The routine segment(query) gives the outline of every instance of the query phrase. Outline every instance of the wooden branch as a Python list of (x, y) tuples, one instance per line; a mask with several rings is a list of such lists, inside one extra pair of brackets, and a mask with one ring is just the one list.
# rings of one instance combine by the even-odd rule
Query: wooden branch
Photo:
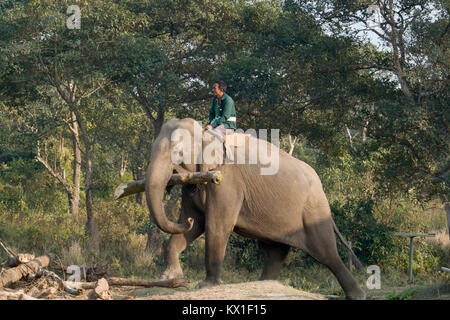
[(298, 137), (296, 135), (293, 140), (292, 137), (292, 136), (290, 133), (288, 136), (290, 146), (289, 155), (293, 156), (292, 155), (295, 147), (296, 142)]
[(60, 182), (64, 187), (67, 193), (72, 194), (73, 190), (72, 191), (72, 186), (58, 173), (54, 171), (48, 163), (38, 154), (35, 157), (40, 163), (44, 165), (44, 166), (50, 174)]
[(40, 268), (47, 267), (54, 258), (53, 254), (50, 253), (46, 255), (38, 257), (29, 262), (20, 265), (16, 267), (5, 270), (0, 276), (0, 288), (6, 287), (18, 281), (23, 277), (27, 276), (29, 274), (34, 274), (38, 272)]
[[(108, 286), (138, 286), (147, 288), (156, 287), (176, 288), (181, 287), (187, 287), (188, 279), (180, 279), (158, 280), (154, 281), (135, 279), (131, 279), (112, 277), (107, 279)], [(95, 289), (99, 283), (95, 282), (72, 282), (66, 281), (65, 283), (72, 288), (77, 289)]]
[(138, 87), (137, 90), (137, 94), (133, 91), (134, 90), (130, 91), (131, 95), (140, 103), (152, 123), (155, 123), (156, 121), (156, 120), (152, 114), (151, 112), (151, 108), (148, 105), (148, 103), (145, 98), (142, 92)]
[[(191, 172), (187, 173), (173, 174), (168, 183), (167, 186), (172, 186), (180, 184), (205, 184), (209, 182), (216, 184), (220, 184), (221, 180), (222, 180), (225, 173), (218, 171), (210, 171), (206, 172)], [(145, 191), (145, 179), (135, 181), (121, 184), (116, 188), (114, 195), (115, 200), (122, 198), (129, 195)]]
[(9, 257), (16, 256), (17, 254), (3, 243), (4, 242), (0, 241), (0, 246), (5, 250)]
[(165, 287), (170, 288), (187, 287), (188, 279), (178, 279), (160, 280), (152, 281), (136, 279), (129, 279), (123, 278), (113, 277), (108, 279), (108, 283), (111, 285), (122, 286), (139, 286), (147, 288), (154, 287)]
[(89, 97), (90, 96), (97, 91), (101, 89), (100, 85), (99, 87), (98, 87), (90, 92), (85, 94), (84, 95), (80, 97), (80, 99)]

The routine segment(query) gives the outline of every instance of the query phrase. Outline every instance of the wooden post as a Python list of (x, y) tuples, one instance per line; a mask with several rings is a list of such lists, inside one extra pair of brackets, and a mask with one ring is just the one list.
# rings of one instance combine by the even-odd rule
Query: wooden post
[(413, 278), (413, 241), (414, 237), (412, 235), (410, 238), (410, 244), (409, 261), (408, 279), (409, 282), (412, 282)]
[(392, 232), (393, 235), (399, 236), (406, 237), (410, 238), (410, 247), (409, 256), (408, 281), (412, 283), (413, 277), (413, 241), (414, 237), (433, 237), (436, 235), (434, 234), (422, 234), (408, 233), (396, 232)]

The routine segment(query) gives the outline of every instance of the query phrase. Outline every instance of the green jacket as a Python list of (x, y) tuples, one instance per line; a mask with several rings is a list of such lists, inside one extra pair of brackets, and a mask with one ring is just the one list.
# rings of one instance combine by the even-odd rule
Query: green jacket
[(235, 105), (233, 99), (225, 93), (224, 94), (219, 105), (217, 98), (218, 97), (214, 97), (209, 113), (209, 121), (213, 128), (223, 124), (226, 129), (236, 129), (236, 114)]

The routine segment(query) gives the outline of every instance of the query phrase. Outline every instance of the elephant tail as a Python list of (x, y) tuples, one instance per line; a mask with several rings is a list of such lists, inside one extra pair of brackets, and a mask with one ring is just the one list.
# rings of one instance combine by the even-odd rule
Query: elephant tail
[(349, 251), (352, 257), (352, 260), (356, 268), (359, 270), (363, 269), (363, 265), (356, 255), (355, 254), (352, 249), (346, 241), (338, 229), (333, 219), (332, 218), (333, 227), (334, 231), (337, 235), (340, 240), (345, 246)]

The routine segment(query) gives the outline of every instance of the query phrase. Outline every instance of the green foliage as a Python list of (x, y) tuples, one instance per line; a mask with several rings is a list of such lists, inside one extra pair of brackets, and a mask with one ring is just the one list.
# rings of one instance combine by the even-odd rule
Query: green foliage
[(347, 199), (347, 202), (343, 204), (336, 200), (331, 205), (332, 210), (335, 222), (339, 229), (346, 239), (351, 239), (353, 251), (363, 261), (368, 264), (375, 264), (382, 261), (385, 257), (391, 253), (394, 247), (394, 239), (390, 228), (376, 220), (373, 209), (374, 203), (372, 200), (363, 200)]
[(400, 293), (398, 293), (395, 291), (385, 296), (385, 300), (411, 300), (413, 297), (416, 291), (414, 288), (410, 288)]
[(250, 272), (262, 269), (263, 261), (262, 255), (258, 248), (257, 241), (253, 239), (248, 239), (233, 233), (230, 237), (229, 240), (227, 249), (231, 256), (236, 266), (239, 267), (244, 268)]

